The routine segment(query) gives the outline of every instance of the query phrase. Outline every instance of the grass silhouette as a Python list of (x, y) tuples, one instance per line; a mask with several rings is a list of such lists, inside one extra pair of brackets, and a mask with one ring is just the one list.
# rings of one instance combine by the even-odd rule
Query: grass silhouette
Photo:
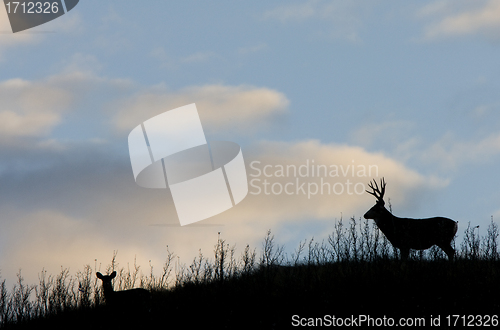
[(73, 329), (146, 326), (182, 324), (189, 328), (212, 326), (231, 329), (251, 328), (276, 329), (291, 327), (293, 315), (308, 318), (321, 318), (325, 315), (344, 317), (367, 315), (374, 317), (422, 317), (428, 319), (441, 315), (498, 315), (500, 308), (500, 259), (498, 248), (498, 225), (492, 220), (484, 237), (479, 236), (475, 227), (468, 225), (454, 261), (449, 262), (443, 252), (436, 247), (423, 251), (412, 251), (406, 262), (399, 261), (398, 253), (371, 221), (351, 219), (347, 222), (337, 221), (332, 233), (320, 243), (313, 238), (301, 242), (292, 254), (286, 255), (283, 246), (276, 244), (272, 232), (268, 231), (259, 251), (247, 245), (240, 256), (236, 256), (236, 249), (219, 236), (213, 250), (213, 258), (207, 258), (201, 252), (191, 263), (174, 266), (175, 255), (169, 250), (160, 276), (154, 275), (151, 266), (149, 275), (141, 274), (136, 263), (131, 270), (118, 267), (115, 254), (104, 272), (118, 272), (113, 284), (116, 291), (140, 287), (151, 290), (151, 307), (146, 311), (121, 313), (105, 305), (101, 284), (95, 276), (96, 269), (88, 265), (73, 277), (65, 268), (57, 276), (48, 275), (42, 269), (38, 284), (28, 286), (19, 272), (17, 284), (9, 292), (4, 281), (0, 282), (0, 326), (9, 329), (27, 329), (42, 327)]

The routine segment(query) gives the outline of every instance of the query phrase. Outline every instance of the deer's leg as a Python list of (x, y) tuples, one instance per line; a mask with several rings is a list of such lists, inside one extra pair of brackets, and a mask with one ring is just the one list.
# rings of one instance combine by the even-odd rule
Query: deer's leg
[(448, 244), (437, 245), (447, 254), (448, 258), (450, 261), (454, 259), (455, 251), (452, 247), (451, 244), (448, 243)]
[(409, 253), (409, 249), (402, 249), (401, 247), (400, 252), (401, 256), (401, 260), (406, 261), (408, 259)]

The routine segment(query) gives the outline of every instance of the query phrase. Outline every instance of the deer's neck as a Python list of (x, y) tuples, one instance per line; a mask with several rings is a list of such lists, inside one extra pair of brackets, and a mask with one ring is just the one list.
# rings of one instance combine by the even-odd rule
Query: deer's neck
[(392, 222), (398, 218), (395, 216), (389, 211), (384, 207), (381, 213), (378, 217), (374, 219), (378, 227), (387, 235), (386, 231), (390, 231), (390, 228), (392, 228)]
[(112, 286), (110, 285), (105, 285), (107, 286), (103, 286), (103, 290), (104, 296), (106, 300), (107, 301), (111, 300), (114, 294), (114, 291)]

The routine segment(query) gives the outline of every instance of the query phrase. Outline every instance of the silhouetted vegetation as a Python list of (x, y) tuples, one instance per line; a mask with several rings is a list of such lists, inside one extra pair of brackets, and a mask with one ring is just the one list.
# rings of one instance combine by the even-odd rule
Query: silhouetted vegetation
[[(286, 328), (291, 326), (292, 316), (320, 318), (326, 315), (346, 317), (364, 314), (373, 317), (435, 317), (439, 315), (497, 315), (500, 311), (500, 257), (498, 249), (499, 226), (492, 220), (484, 236), (480, 236), (477, 228), (469, 224), (465, 230), (463, 241), (456, 247), (457, 259), (449, 263), (445, 254), (437, 246), (425, 251), (412, 251), (406, 263), (399, 260), (398, 253), (371, 221), (357, 221), (353, 218), (346, 222), (341, 219), (336, 222), (332, 232), (325, 240), (317, 241), (313, 238), (300, 242), (293, 253), (287, 254), (283, 246), (276, 243), (274, 235), (268, 231), (259, 250), (248, 245), (239, 253), (219, 235), (211, 256), (207, 257), (200, 251), (190, 264), (180, 264), (174, 254), (167, 249), (166, 260), (159, 275), (155, 275), (152, 265), (145, 275), (137, 265), (126, 269), (117, 263), (115, 252), (110, 263), (104, 270), (88, 265), (74, 276), (64, 269), (57, 275), (48, 275), (43, 269), (39, 276), (39, 284), (27, 285), (19, 271), (17, 283), (9, 291), (4, 280), (0, 282), (0, 325), (7, 328), (30, 328), (48, 326), (52, 328), (99, 328), (108, 329), (112, 326), (150, 325), (157, 324), (169, 325), (182, 324), (189, 328), (213, 326), (230, 329), (253, 328)], [(152, 292), (151, 308), (147, 311), (123, 314), (108, 308), (104, 302), (102, 288), (94, 273), (98, 270), (104, 273), (118, 272), (114, 282), (115, 291), (141, 287)]]

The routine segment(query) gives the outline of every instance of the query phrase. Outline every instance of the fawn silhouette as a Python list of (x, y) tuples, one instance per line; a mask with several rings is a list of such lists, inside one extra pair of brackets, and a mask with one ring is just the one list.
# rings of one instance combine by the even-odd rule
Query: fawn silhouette
[(121, 291), (114, 291), (112, 281), (117, 276), (116, 271), (114, 271), (109, 275), (103, 275), (99, 272), (96, 273), (97, 278), (102, 279), (103, 291), (106, 303), (115, 313), (123, 313), (142, 314), (150, 311), (151, 295), (149, 291), (145, 289), (139, 288)]

